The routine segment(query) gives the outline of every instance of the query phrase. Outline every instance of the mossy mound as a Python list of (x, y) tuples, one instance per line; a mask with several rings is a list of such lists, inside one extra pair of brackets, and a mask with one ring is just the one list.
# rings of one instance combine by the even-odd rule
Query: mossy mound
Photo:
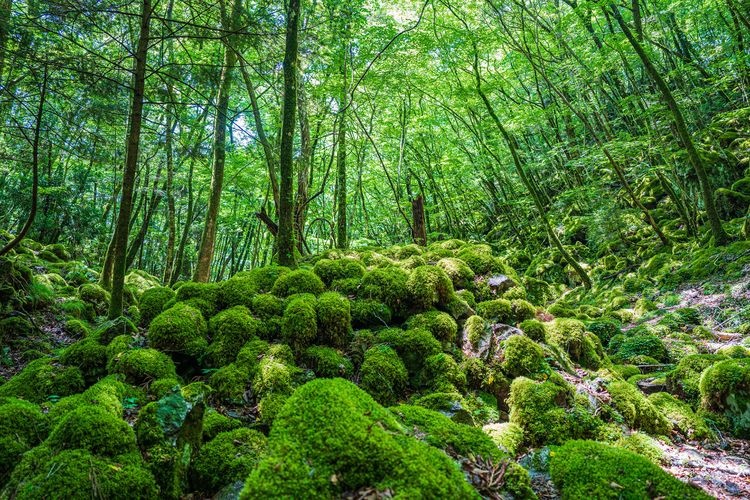
[(281, 274), (274, 284), (271, 293), (279, 297), (288, 297), (295, 294), (311, 294), (316, 296), (321, 294), (325, 290), (325, 286), (321, 279), (314, 273), (310, 271), (302, 269), (297, 270)]
[(569, 355), (572, 360), (577, 362), (584, 367), (595, 370), (602, 366), (604, 362), (604, 352), (599, 338), (592, 334), (586, 331), (584, 323), (575, 319), (559, 318), (547, 325), (547, 338), (549, 343), (558, 347)]
[(323, 346), (313, 346), (305, 350), (303, 358), (306, 365), (319, 377), (334, 378), (338, 377), (345, 378), (351, 377), (353, 373), (353, 366), (351, 361), (335, 349)]
[(246, 479), (260, 459), (267, 448), (267, 438), (258, 431), (243, 428), (221, 433), (203, 446), (191, 464), (191, 479), (197, 490), (210, 494), (216, 493), (223, 487), (237, 481)]
[(281, 336), (283, 340), (297, 352), (301, 352), (307, 347), (315, 343), (318, 333), (316, 302), (315, 298), (311, 295), (303, 295), (292, 297), (285, 309), (281, 323)]
[(317, 261), (313, 269), (314, 273), (318, 275), (325, 284), (330, 287), (336, 281), (350, 279), (359, 280), (364, 276), (366, 269), (359, 261), (351, 258), (344, 258), (332, 260), (324, 258)]
[(98, 456), (114, 457), (136, 451), (136, 440), (134, 432), (125, 421), (115, 416), (98, 406), (84, 405), (67, 414), (50, 434), (45, 443), (51, 450), (60, 451), (74, 449), (84, 449)]
[(394, 349), (384, 345), (380, 345), (368, 349), (364, 355), (364, 359), (360, 368), (359, 383), (360, 387), (367, 392), (376, 400), (385, 406), (395, 403), (403, 394), (408, 382), (408, 374), (403, 362)]
[(176, 377), (175, 365), (170, 357), (160, 351), (150, 348), (143, 348), (141, 349), (132, 349), (126, 350), (113, 356), (108, 364), (108, 369), (110, 373), (117, 374), (122, 374), (127, 382), (134, 385), (142, 385), (160, 379), (172, 378)]
[(403, 361), (411, 377), (415, 377), (422, 369), (427, 358), (433, 355), (441, 352), (441, 343), (435, 339), (429, 331), (420, 328), (407, 330), (403, 330), (395, 328), (389, 328), (379, 331), (377, 337), (378, 341), (391, 347), (396, 351)]
[(409, 280), (409, 274), (402, 269), (394, 266), (382, 268), (377, 268), (367, 272), (363, 278), (358, 297), (362, 299), (372, 299), (386, 305), (395, 317), (403, 317), (408, 307), (408, 290), (407, 283)]
[(336, 292), (326, 292), (319, 296), (315, 306), (317, 318), (318, 329), (317, 338), (320, 343), (331, 346), (341, 348), (348, 344), (352, 329), (351, 325), (352, 319), (350, 304), (349, 300), (345, 297)]
[(309, 498), (328, 498), (364, 488), (372, 488), (378, 491), (390, 490), (397, 496), (407, 497), (414, 496), (441, 498), (472, 498), (476, 495), (455, 463), (442, 452), (404, 434), (401, 426), (390, 412), (378, 405), (372, 398), (352, 384), (341, 379), (320, 379), (305, 384), (290, 397), (275, 420), (269, 438), (269, 455), (259, 463), (247, 479), (241, 498), (278, 497)]
[(211, 341), (207, 351), (207, 356), (215, 366), (223, 366), (234, 361), (240, 349), (248, 342), (258, 337), (258, 333), (262, 330), (261, 322), (252, 317), (248, 308), (242, 305), (238, 305), (222, 311), (208, 321), (208, 331)]
[(563, 499), (596, 498), (629, 498), (704, 499), (711, 498), (704, 493), (682, 482), (665, 472), (645, 458), (627, 450), (592, 441), (583, 441), (573, 440), (560, 447), (554, 449), (551, 455), (550, 470), (553, 481), (560, 490)]
[(415, 315), (409, 318), (406, 323), (407, 329), (415, 329), (420, 328), (428, 331), (438, 340), (445, 343), (452, 343), (456, 338), (458, 327), (456, 322), (449, 314), (438, 311), (427, 311), (427, 312)]
[(202, 355), (207, 347), (206, 333), (207, 327), (203, 316), (199, 310), (183, 303), (179, 303), (159, 314), (151, 323), (148, 330), (148, 339), (151, 346), (164, 352), (182, 354), (196, 358)]
[(426, 265), (422, 265), (414, 269), (409, 276), (406, 285), (411, 306), (418, 311), (424, 311), (436, 306), (444, 306), (449, 303), (454, 292), (452, 283), (445, 271), (438, 267)]
[(22, 398), (35, 403), (41, 403), (51, 398), (57, 398), (81, 392), (85, 386), (83, 374), (78, 367), (66, 367), (58, 363), (53, 358), (40, 358), (29, 363), (22, 371), (0, 386), (0, 397), (15, 397)]
[(743, 358), (739, 359), (728, 359), (715, 364), (705, 370), (700, 379), (701, 404), (705, 409), (724, 413), (731, 421), (734, 434), (739, 437), (744, 438), (750, 437), (750, 358)]
[(139, 309), (141, 314), (140, 319), (140, 324), (144, 326), (148, 326), (152, 320), (162, 312), (167, 303), (176, 297), (176, 293), (171, 288), (165, 287), (153, 287), (144, 291), (139, 301)]
[(612, 405), (620, 414), (631, 428), (638, 429), (653, 435), (670, 435), (672, 428), (671, 423), (635, 386), (627, 382), (613, 381), (607, 387), (612, 399)]
[(0, 398), (0, 488), (4, 485), (23, 454), (27, 451), (41, 443), (46, 437), (48, 432), (48, 417), (42, 413), (38, 405), (23, 400), (12, 398)]

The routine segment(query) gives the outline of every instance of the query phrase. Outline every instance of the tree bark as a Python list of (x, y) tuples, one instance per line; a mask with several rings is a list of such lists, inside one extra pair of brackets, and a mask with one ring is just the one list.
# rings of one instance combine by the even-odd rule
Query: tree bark
[(413, 231), (412, 235), (414, 243), (420, 246), (426, 246), (427, 242), (426, 227), (425, 221), (424, 198), (420, 193), (412, 202)]
[(133, 187), (136, 174), (140, 144), (140, 138), (143, 110), (150, 22), (152, 11), (151, 0), (143, 0), (142, 7), (140, 29), (134, 64), (133, 89), (127, 144), (123, 174), (120, 207), (113, 238), (114, 247), (113, 252), (111, 299), (108, 317), (112, 319), (122, 315), (123, 305), (123, 294), (130, 220), (133, 200)]

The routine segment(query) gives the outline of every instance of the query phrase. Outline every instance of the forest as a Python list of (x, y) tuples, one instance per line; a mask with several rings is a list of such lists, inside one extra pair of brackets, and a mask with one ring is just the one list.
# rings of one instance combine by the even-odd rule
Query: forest
[(0, 0), (0, 499), (513, 499), (623, 499), (750, 498), (750, 0)]

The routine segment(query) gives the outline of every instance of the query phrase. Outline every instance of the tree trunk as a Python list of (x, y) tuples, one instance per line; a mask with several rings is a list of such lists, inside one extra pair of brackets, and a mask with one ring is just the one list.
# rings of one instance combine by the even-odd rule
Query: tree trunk
[(336, 203), (337, 207), (336, 224), (336, 248), (344, 249), (348, 247), (347, 235), (347, 183), (346, 160), (347, 156), (346, 143), (347, 124), (346, 119), (346, 113), (348, 105), (348, 95), (346, 61), (342, 62), (342, 80), (341, 95), (339, 100), (337, 153), (336, 170), (337, 174), (336, 181)]
[(141, 16), (140, 31), (134, 64), (133, 89), (127, 144), (123, 174), (120, 207), (113, 238), (114, 247), (113, 254), (111, 300), (108, 317), (112, 319), (122, 315), (123, 305), (123, 291), (126, 268), (126, 257), (133, 198), (133, 189), (137, 166), (139, 150), (146, 75), (147, 51), (148, 53), (150, 20), (152, 13), (151, 0), (143, 0)]
[(278, 261), (280, 265), (296, 267), (293, 214), (294, 209), (293, 196), (293, 160), (295, 117), (297, 104), (298, 30), (300, 11), (300, 0), (289, 0), (286, 28), (285, 56), (283, 64), (284, 82), (284, 93), (281, 143), (280, 148), (280, 171), (281, 177), (280, 190), (279, 227), (277, 239), (278, 253)]
[(412, 209), (413, 229), (412, 236), (414, 243), (420, 246), (426, 246), (427, 240), (425, 220), (424, 199), (420, 193), (412, 202)]

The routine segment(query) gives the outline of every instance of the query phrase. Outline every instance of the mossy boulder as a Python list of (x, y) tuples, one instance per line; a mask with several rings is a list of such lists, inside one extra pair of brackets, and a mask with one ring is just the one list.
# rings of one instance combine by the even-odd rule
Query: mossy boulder
[(546, 328), (543, 322), (534, 319), (528, 319), (520, 323), (519, 327), (527, 337), (536, 342), (546, 342)]
[(258, 396), (263, 396), (271, 393), (286, 394), (290, 394), (293, 389), (293, 368), (282, 359), (268, 354), (260, 360), (257, 371), (252, 382), (253, 393)]
[(126, 350), (113, 356), (108, 365), (109, 373), (118, 374), (122, 374), (127, 382), (134, 385), (140, 385), (148, 383), (158, 379), (171, 378), (177, 377), (174, 363), (169, 356), (155, 349), (149, 348), (138, 348)]
[(315, 305), (318, 329), (317, 336), (318, 342), (322, 344), (334, 347), (341, 348), (347, 345), (350, 339), (352, 318), (350, 304), (349, 300), (345, 297), (336, 292), (327, 292), (320, 295)]
[(374, 326), (389, 326), (392, 319), (392, 312), (390, 308), (383, 303), (373, 299), (356, 299), (350, 302), (350, 308), (352, 320), (352, 326), (356, 328), (364, 328)]
[(376, 268), (366, 273), (362, 280), (362, 283), (358, 294), (358, 298), (375, 300), (386, 305), (395, 317), (403, 317), (408, 307), (408, 301), (409, 289), (406, 284), (409, 280), (409, 273), (399, 267), (392, 266), (383, 268)]
[(563, 499), (596, 498), (657, 498), (680, 499), (706, 499), (711, 498), (701, 491), (682, 482), (645, 458), (627, 450), (592, 441), (571, 440), (551, 452), (550, 471), (552, 479), (560, 491)]
[(285, 343), (289, 345), (297, 352), (301, 352), (307, 347), (315, 343), (318, 333), (316, 302), (315, 298), (309, 295), (300, 295), (291, 299), (285, 309), (281, 323), (281, 336)]
[(427, 312), (415, 315), (409, 318), (406, 323), (407, 329), (415, 329), (419, 328), (428, 330), (437, 340), (447, 344), (453, 342), (456, 338), (458, 327), (456, 322), (449, 314), (438, 311), (427, 311)]
[(40, 358), (31, 362), (20, 372), (0, 386), (0, 397), (15, 397), (22, 398), (35, 403), (41, 403), (51, 398), (57, 398), (81, 392), (85, 386), (84, 376), (79, 368), (71, 366), (66, 367), (58, 363), (53, 358)]
[(601, 367), (604, 361), (604, 352), (599, 338), (587, 331), (584, 323), (576, 319), (562, 318), (557, 318), (552, 322), (547, 324), (547, 339), (549, 343), (558, 347), (569, 355), (572, 360), (577, 362), (583, 367), (595, 370)]
[(406, 284), (409, 300), (411, 305), (415, 310), (420, 311), (428, 310), (435, 306), (442, 305), (446, 305), (451, 299), (454, 292), (451, 280), (443, 269), (435, 266), (425, 265), (415, 268), (410, 274)]
[(48, 432), (48, 417), (42, 413), (38, 405), (17, 398), (0, 398), (0, 488), (4, 485), (23, 454), (27, 451), (41, 443), (46, 437)]
[(330, 287), (332, 283), (338, 280), (355, 279), (360, 279), (364, 276), (366, 269), (358, 260), (348, 257), (333, 260), (324, 258), (317, 261), (312, 271), (318, 275), (325, 284)]
[(212, 408), (207, 408), (203, 418), (202, 433), (203, 442), (206, 443), (214, 439), (218, 434), (228, 432), (236, 429), (242, 427), (242, 423), (239, 419), (226, 416)]
[(279, 297), (288, 297), (295, 294), (311, 294), (317, 296), (324, 292), (325, 286), (321, 279), (311, 271), (299, 269), (287, 273), (281, 274), (274, 284), (271, 293)]
[(700, 384), (701, 374), (708, 368), (719, 362), (727, 359), (726, 356), (713, 354), (698, 354), (694, 355), (689, 355), (680, 360), (674, 369), (667, 374), (666, 381), (668, 391), (696, 407), (700, 400)]
[(159, 314), (151, 323), (148, 330), (148, 339), (151, 347), (170, 354), (175, 353), (197, 358), (203, 355), (207, 347), (206, 333), (207, 327), (203, 316), (199, 310), (183, 303), (179, 303)]
[(216, 397), (221, 400), (233, 402), (241, 402), (250, 383), (250, 375), (247, 370), (235, 363), (231, 363), (214, 371), (209, 378), (209, 385), (214, 389)]
[(234, 361), (240, 349), (248, 342), (258, 337), (258, 333), (262, 330), (262, 323), (251, 316), (249, 309), (241, 304), (225, 310), (214, 316), (208, 323), (208, 334), (212, 338), (206, 354), (215, 366), (222, 366)]
[(488, 435), (495, 445), (502, 451), (513, 458), (520, 450), (524, 437), (523, 429), (517, 424), (508, 422), (503, 423), (487, 424), (482, 429), (484, 433)]
[(701, 440), (713, 438), (714, 434), (709, 428), (702, 416), (696, 414), (688, 404), (665, 392), (658, 392), (648, 396), (648, 401), (660, 411), (681, 434), (689, 439)]
[(337, 350), (333, 348), (324, 346), (312, 346), (305, 350), (303, 357), (306, 366), (310, 368), (318, 377), (333, 378), (337, 377), (348, 378), (352, 376), (353, 372), (353, 367), (352, 362)]
[(245, 428), (241, 428), (219, 434), (201, 448), (191, 465), (191, 478), (196, 490), (209, 494), (215, 494), (223, 487), (237, 481), (246, 479), (249, 474), (262, 457), (267, 447), (267, 439), (264, 435), (257, 431)]
[(74, 366), (79, 368), (84, 377), (85, 381), (89, 384), (93, 383), (106, 373), (107, 353), (107, 348), (92, 338), (88, 338), (74, 343), (65, 349), (60, 356), (60, 362), (68, 366)]
[(607, 387), (611, 397), (613, 406), (631, 428), (640, 430), (653, 435), (669, 435), (672, 430), (672, 426), (668, 419), (633, 385), (627, 382), (619, 381), (612, 381)]
[(112, 457), (136, 451), (136, 438), (132, 428), (123, 420), (115, 416), (98, 406), (84, 405), (66, 414), (53, 430), (44, 444), (57, 452), (70, 449), (84, 449), (98, 456)]
[(448, 391), (456, 389), (464, 389), (466, 385), (466, 375), (455, 360), (449, 355), (445, 353), (437, 353), (425, 359), (424, 366), (418, 377), (421, 386), (441, 391)]
[(705, 409), (725, 414), (731, 420), (733, 433), (737, 436), (745, 439), (750, 438), (750, 358), (742, 358), (740, 359), (728, 359), (717, 363), (706, 369), (701, 376), (700, 383), (701, 404)]
[(344, 492), (368, 488), (378, 491), (391, 490), (394, 495), (403, 497), (468, 498), (476, 497), (457, 465), (442, 452), (404, 434), (403, 428), (390, 412), (380, 406), (367, 394), (343, 379), (319, 379), (305, 384), (290, 397), (276, 418), (269, 437), (269, 453), (250, 474), (241, 495), (242, 499), (277, 497), (302, 498), (328, 498), (340, 496)]
[(143, 293), (139, 301), (140, 319), (141, 326), (148, 326), (153, 319), (163, 311), (165, 304), (175, 298), (176, 294), (171, 288), (159, 286), (147, 289)]
[(417, 376), (422, 369), (425, 361), (428, 357), (441, 352), (441, 343), (435, 339), (429, 331), (420, 328), (407, 330), (403, 330), (395, 328), (388, 328), (378, 332), (377, 337), (378, 341), (391, 347), (396, 351), (403, 361), (411, 377)]
[(483, 318), (493, 323), (511, 323), (513, 316), (512, 309), (512, 305), (510, 301), (505, 299), (496, 299), (480, 302), (476, 306), (476, 313)]
[(80, 286), (78, 290), (78, 296), (80, 300), (92, 306), (97, 315), (105, 315), (108, 309), (110, 300), (110, 294), (103, 288), (96, 284), (88, 283)]
[(179, 287), (176, 291), (176, 302), (185, 302), (195, 308), (199, 309), (204, 318), (209, 318), (215, 314), (219, 305), (219, 300), (220, 286), (216, 283), (186, 282)]
[(524, 335), (512, 335), (505, 342), (503, 348), (502, 370), (511, 378), (522, 376), (532, 378), (536, 378), (542, 376), (546, 378), (546, 374), (551, 370), (546, 362), (543, 349), (535, 342)]
[(389, 405), (397, 401), (403, 394), (408, 382), (408, 374), (403, 362), (399, 357), (396, 351), (386, 345), (378, 345), (367, 350), (364, 355), (364, 359), (360, 368), (359, 381), (360, 387), (367, 392), (376, 400), (382, 404)]
[(250, 273), (244, 272), (236, 274), (229, 279), (219, 284), (219, 303), (221, 307), (226, 308), (237, 306), (242, 306), (251, 307), (254, 296), (258, 293), (259, 287), (254, 277)]
[(436, 265), (445, 271), (451, 280), (455, 289), (466, 289), (472, 285), (475, 274), (471, 267), (461, 259), (448, 257), (438, 260)]
[(108, 345), (115, 337), (123, 335), (134, 335), (138, 333), (138, 330), (134, 323), (128, 318), (124, 316), (120, 316), (112, 320), (108, 320), (100, 324), (95, 328), (90, 337), (103, 345)]

